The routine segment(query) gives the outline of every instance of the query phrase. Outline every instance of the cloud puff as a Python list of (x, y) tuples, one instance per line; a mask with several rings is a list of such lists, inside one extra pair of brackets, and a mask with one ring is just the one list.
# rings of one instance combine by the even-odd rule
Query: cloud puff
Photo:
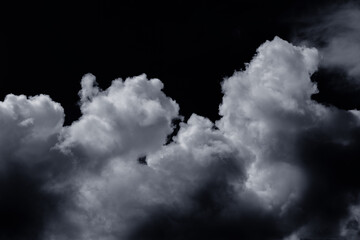
[(61, 131), (64, 120), (64, 115), (63, 110), (60, 104), (53, 102), (47, 95), (41, 95), (29, 98), (27, 98), (23, 95), (17, 96), (11, 94), (6, 96), (5, 100), (0, 103), (0, 112), (2, 132), (0, 136), (1, 153), (7, 156), (11, 155), (15, 157), (29, 161), (27, 157), (38, 157), (50, 148), (48, 147), (52, 145), (58, 140), (53, 138)]
[(0, 210), (6, 214), (0, 221), (5, 223), (1, 237), (11, 239), (43, 239), (47, 240), (86, 239), (256, 239), (297, 239), (308, 236), (356, 236), (358, 232), (358, 211), (360, 180), (357, 173), (360, 137), (360, 113), (356, 110), (346, 111), (331, 107), (326, 107), (312, 100), (310, 96), (318, 91), (310, 77), (318, 69), (319, 55), (317, 49), (295, 46), (277, 37), (258, 47), (257, 53), (244, 71), (236, 72), (222, 83), (224, 98), (219, 110), (221, 119), (214, 123), (204, 117), (194, 114), (185, 122), (180, 123), (179, 130), (170, 143), (165, 143), (173, 130), (172, 120), (180, 117), (178, 104), (162, 92), (163, 84), (157, 79), (148, 79), (144, 75), (124, 80), (116, 79), (106, 91), (99, 88), (93, 75), (85, 75), (81, 82), (80, 98), (81, 118), (69, 126), (63, 127), (64, 112), (60, 105), (43, 95), (31, 97), (8, 95), (0, 105), (0, 125), (5, 130), (0, 136), (1, 171), (0, 175), (1, 195)]
[(81, 118), (70, 126), (62, 130), (62, 141), (58, 146), (62, 151), (74, 153), (80, 159), (84, 159), (84, 163), (93, 167), (99, 167), (99, 164), (106, 164), (106, 160), (115, 157), (121, 157), (125, 160), (138, 157), (160, 148), (165, 142), (167, 137), (172, 131), (171, 120), (178, 117), (179, 108), (175, 101), (169, 98), (161, 91), (163, 84), (157, 79), (147, 80), (145, 75), (143, 75), (122, 81), (121, 79), (114, 80), (109, 88), (104, 92), (96, 86), (95, 77), (92, 75), (85, 75), (81, 82), (82, 88), (80, 92), (81, 102), (80, 100), (82, 114)]
[(286, 202), (299, 195), (304, 181), (300, 168), (294, 164), (296, 160), (296, 136), (303, 130), (315, 124), (328, 114), (326, 108), (311, 101), (311, 95), (317, 92), (316, 86), (310, 79), (311, 74), (316, 70), (318, 61), (318, 50), (301, 47), (296, 47), (277, 37), (272, 41), (268, 41), (258, 48), (257, 54), (245, 71), (236, 73), (223, 83), (224, 98), (220, 108), (221, 120), (217, 122), (218, 127), (224, 130), (225, 135), (239, 144), (245, 144), (256, 156), (256, 161), (249, 170), (249, 178), (246, 186), (254, 189), (270, 204), (286, 206)]

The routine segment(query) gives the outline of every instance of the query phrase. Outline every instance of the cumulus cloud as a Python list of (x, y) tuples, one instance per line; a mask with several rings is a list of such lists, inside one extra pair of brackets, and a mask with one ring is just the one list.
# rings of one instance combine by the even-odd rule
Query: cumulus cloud
[(2, 131), (0, 138), (0, 143), (3, 147), (0, 149), (1, 153), (7, 156), (11, 155), (15, 157), (29, 161), (28, 159), (23, 159), (29, 156), (39, 157), (44, 151), (48, 150), (49, 146), (55, 143), (56, 139), (51, 139), (58, 133), (61, 131), (64, 119), (64, 115), (63, 110), (60, 104), (53, 102), (47, 95), (41, 95), (30, 98), (26, 98), (24, 95), (16, 96), (11, 94), (6, 96), (5, 100), (0, 104)]
[(269, 208), (276, 207), (286, 208), (291, 200), (300, 196), (300, 192), (304, 184), (305, 178), (300, 168), (296, 163), (296, 138), (301, 131), (315, 124), (328, 114), (327, 109), (311, 100), (311, 95), (317, 92), (316, 86), (310, 79), (310, 75), (317, 69), (318, 55), (318, 50), (294, 46), (276, 37), (272, 42), (268, 41), (259, 48), (256, 56), (248, 66), (246, 71), (236, 73), (223, 83), (224, 98), (219, 113), (224, 117), (217, 123), (219, 128), (224, 130), (226, 136), (239, 144), (245, 144), (256, 156), (256, 160), (248, 171), (249, 177), (246, 185), (255, 190), (269, 204)]
[[(188, 214), (197, 208), (201, 209), (200, 203), (193, 199), (204, 188), (210, 184), (218, 187), (221, 192), (221, 186), (226, 186), (232, 182), (235, 186), (242, 185), (244, 178), (243, 167), (239, 151), (226, 140), (218, 130), (212, 129), (213, 124), (207, 119), (194, 115), (187, 123), (183, 123), (179, 133), (173, 143), (162, 147), (159, 151), (149, 153), (147, 158), (148, 166), (141, 165), (134, 161), (126, 161), (121, 157), (117, 157), (98, 175), (93, 174), (77, 177), (79, 185), (79, 191), (75, 197), (76, 208), (72, 209), (69, 214), (81, 233), (76, 239), (137, 239), (152, 238), (157, 239), (161, 233), (158, 228), (148, 236), (147, 224), (151, 224), (155, 221), (162, 221), (166, 218), (176, 218), (178, 214)], [(59, 232), (56, 238), (62, 237), (66, 238), (66, 232)], [(174, 223), (175, 227), (181, 227), (181, 224)], [(214, 199), (220, 203), (223, 199)], [(207, 214), (198, 212), (200, 218), (202, 214)], [(215, 195), (219, 191), (215, 189)], [(165, 232), (171, 229), (163, 229)]]
[(221, 117), (215, 124), (205, 117), (194, 114), (186, 121), (181, 121), (177, 133), (168, 144), (167, 139), (174, 129), (173, 119), (181, 119), (177, 103), (162, 92), (163, 85), (159, 79), (148, 79), (143, 75), (124, 80), (116, 78), (108, 89), (102, 90), (91, 73), (83, 77), (79, 94), (82, 116), (69, 126), (63, 126), (64, 113), (60, 105), (43, 95), (31, 97), (8, 95), (0, 105), (0, 123), (3, 130), (0, 136), (1, 180), (0, 210), (13, 218), (1, 217), (1, 222), (6, 223), (0, 236), (9, 239), (43, 239), (47, 240), (84, 239), (114, 240), (119, 239), (299, 239), (303, 237), (358, 236), (358, 214), (360, 183), (357, 172), (360, 137), (360, 112), (340, 110), (334, 107), (326, 107), (312, 100), (311, 95), (319, 91), (310, 77), (318, 69), (319, 53), (315, 48), (299, 47), (277, 37), (261, 45), (253, 59), (244, 70), (224, 80), (222, 87), (224, 98), (219, 110)]
[[(237, 73), (223, 82), (224, 99), (219, 111), (223, 118), (217, 122), (218, 128), (224, 130), (224, 134), (238, 144), (244, 144), (256, 156), (255, 160), (248, 170), (248, 178), (245, 185), (256, 193), (268, 209), (273, 210), (289, 223), (289, 228), (294, 227), (300, 236), (340, 236), (341, 220), (347, 215), (350, 206), (358, 201), (359, 188), (357, 175), (353, 170), (358, 166), (357, 159), (359, 112), (354, 110), (349, 112), (332, 107), (326, 107), (312, 100), (311, 95), (317, 92), (316, 84), (311, 81), (310, 76), (317, 68), (319, 57), (316, 49), (296, 47), (276, 37), (274, 40), (263, 44), (258, 50), (257, 54), (245, 71)], [(293, 239), (297, 235), (288, 235)]]
[(111, 86), (104, 92), (96, 86), (95, 77), (92, 75), (85, 75), (81, 82), (80, 99), (82, 115), (80, 119), (62, 131), (62, 139), (58, 146), (63, 152), (71, 152), (80, 159), (84, 159), (84, 163), (88, 165), (94, 164), (95, 168), (113, 157), (122, 158), (124, 161), (131, 158), (136, 158), (160, 148), (166, 142), (166, 136), (172, 132), (171, 120), (178, 117), (179, 108), (175, 101), (169, 98), (161, 91), (163, 84), (157, 79), (147, 80), (145, 75), (143, 75), (122, 81), (121, 79), (114, 80)]

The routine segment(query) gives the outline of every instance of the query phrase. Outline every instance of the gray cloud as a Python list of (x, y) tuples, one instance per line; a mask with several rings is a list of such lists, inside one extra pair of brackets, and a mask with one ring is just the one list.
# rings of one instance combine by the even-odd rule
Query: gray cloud
[(61, 130), (64, 119), (63, 109), (59, 104), (54, 102), (47, 95), (41, 95), (29, 98), (10, 94), (0, 104), (0, 123), (1, 127), (0, 142), (0, 230), (0, 239), (41, 239), (49, 223), (56, 219), (61, 219), (61, 204), (66, 202), (65, 191), (57, 191), (54, 187), (54, 182), (58, 182), (68, 171), (71, 167), (71, 160), (60, 156), (52, 148), (58, 142), (57, 137)]
[(321, 10), (319, 14), (310, 18), (312, 24), (306, 28), (299, 31), (305, 36), (301, 40), (309, 45), (315, 45), (319, 50), (321, 54), (321, 66), (328, 68), (338, 69), (347, 73), (349, 77), (358, 82), (360, 75), (360, 66), (359, 62), (360, 54), (360, 5), (354, 1), (350, 1), (347, 3), (332, 5), (327, 8)]

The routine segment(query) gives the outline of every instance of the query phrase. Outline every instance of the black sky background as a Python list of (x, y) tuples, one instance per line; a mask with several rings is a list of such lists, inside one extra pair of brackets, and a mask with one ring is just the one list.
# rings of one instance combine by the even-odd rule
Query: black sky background
[[(344, 1), (214, 1), (93, 1), (48, 1), (24, 2), (14, 1), (6, 3), (3, 9), (2, 57), (0, 98), (10, 93), (30, 95), (47, 94), (64, 107), (66, 115), (66, 125), (80, 117), (80, 111), (77, 105), (81, 77), (89, 72), (95, 75), (102, 88), (107, 88), (113, 79), (129, 77), (145, 73), (151, 78), (159, 78), (165, 85), (165, 93), (177, 101), (181, 107), (180, 113), (186, 117), (194, 113), (208, 117), (213, 120), (218, 119), (218, 106), (222, 97), (220, 84), (224, 77), (230, 76), (234, 71), (244, 68), (244, 63), (249, 62), (258, 46), (266, 40), (271, 40), (275, 35), (290, 41), (300, 29), (309, 24), (309, 17), (320, 13), (333, 3)], [(315, 98), (320, 101), (330, 103), (343, 108), (359, 108), (359, 102), (353, 102), (348, 98), (344, 100), (349, 88), (356, 94), (359, 90), (347, 86), (345, 93), (332, 91), (333, 86), (323, 79), (336, 78), (335, 74), (321, 71), (312, 78), (320, 82), (319, 87), (321, 94)]]

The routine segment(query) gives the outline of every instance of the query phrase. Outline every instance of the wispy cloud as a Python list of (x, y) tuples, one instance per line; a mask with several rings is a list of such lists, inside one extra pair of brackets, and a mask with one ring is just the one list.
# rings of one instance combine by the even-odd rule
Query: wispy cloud
[(350, 1), (345, 4), (335, 4), (331, 5), (327, 8), (322, 9), (321, 13), (310, 19), (311, 24), (304, 29), (299, 30), (305, 37), (301, 40), (306, 42), (310, 45), (314, 45), (319, 49), (321, 57), (321, 65), (327, 68), (333, 68), (345, 71), (348, 75), (350, 77), (358, 82), (360, 77), (360, 65), (359, 61), (360, 55), (360, 5), (354, 1)]

